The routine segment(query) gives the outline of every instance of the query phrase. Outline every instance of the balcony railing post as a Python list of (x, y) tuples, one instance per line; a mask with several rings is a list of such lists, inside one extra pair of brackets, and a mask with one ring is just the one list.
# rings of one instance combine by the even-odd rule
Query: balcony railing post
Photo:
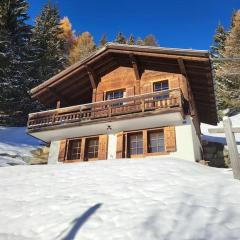
[(145, 110), (145, 99), (141, 99), (141, 109), (143, 113)]

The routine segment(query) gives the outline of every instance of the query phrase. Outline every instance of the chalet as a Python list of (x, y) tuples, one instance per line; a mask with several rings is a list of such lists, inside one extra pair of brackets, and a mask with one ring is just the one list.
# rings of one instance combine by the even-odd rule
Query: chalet
[(196, 162), (202, 158), (202, 151), (200, 137), (200, 122), (211, 124), (217, 124), (217, 119), (213, 80), (211, 70), (211, 64), (208, 51), (164, 48), (156, 47), (133, 46), (109, 43), (107, 45), (87, 58), (71, 66), (50, 79), (31, 90), (31, 96), (47, 106), (50, 110), (29, 114), (28, 127), (29, 134), (50, 144), (49, 163), (88, 161), (94, 160), (165, 156), (171, 156), (185, 159)]

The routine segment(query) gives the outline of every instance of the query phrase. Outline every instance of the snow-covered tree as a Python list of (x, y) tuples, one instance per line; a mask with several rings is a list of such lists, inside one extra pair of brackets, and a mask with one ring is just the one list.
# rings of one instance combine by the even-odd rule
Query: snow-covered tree
[(216, 69), (217, 94), (218, 100), (220, 102), (219, 107), (220, 109), (229, 108), (236, 109), (240, 109), (240, 60), (240, 9), (233, 14), (231, 28), (225, 39), (223, 48), (219, 50), (219, 56), (221, 57)]
[(126, 42), (127, 42), (125, 37), (122, 32), (119, 32), (119, 34), (118, 32), (114, 41), (115, 43), (126, 44)]
[(1, 0), (0, 5), (0, 114), (9, 115), (8, 122), (9, 125), (22, 124), (26, 121), (26, 115), (30, 103), (30, 99), (27, 92), (29, 83), (31, 79), (29, 72), (32, 67), (33, 58), (32, 57), (32, 49), (30, 45), (31, 30), (31, 26), (26, 22), (28, 18), (27, 9), (28, 11), (28, 3), (24, 0)]
[(128, 45), (135, 45), (135, 39), (132, 33), (129, 37), (129, 38), (127, 42)]
[(66, 64), (66, 40), (62, 37), (63, 31), (60, 24), (60, 17), (59, 12), (57, 7), (49, 2), (49, 3), (44, 6), (40, 14), (35, 21), (35, 26), (33, 30), (32, 44), (37, 52), (35, 56), (37, 60), (34, 74), (36, 78), (36, 81), (35, 85), (39, 84), (46, 80), (47, 80), (65, 68)]

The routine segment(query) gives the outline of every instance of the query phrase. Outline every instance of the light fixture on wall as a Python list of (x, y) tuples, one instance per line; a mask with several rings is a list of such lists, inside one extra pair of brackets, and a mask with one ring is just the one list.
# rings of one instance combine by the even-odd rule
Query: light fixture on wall
[(112, 129), (110, 125), (108, 125), (107, 130), (108, 133), (111, 132)]

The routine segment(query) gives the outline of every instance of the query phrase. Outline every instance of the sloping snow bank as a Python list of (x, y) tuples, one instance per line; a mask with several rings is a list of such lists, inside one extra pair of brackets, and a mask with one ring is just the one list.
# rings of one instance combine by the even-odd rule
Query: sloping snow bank
[(35, 149), (40, 146), (42, 142), (26, 134), (26, 128), (20, 127), (1, 127), (0, 125), (0, 166), (14, 165), (19, 164), (25, 164), (24, 159), (24, 157), (31, 156), (31, 155), (30, 151)]
[[(212, 128), (216, 128), (223, 127), (223, 125), (222, 121), (216, 126), (215, 126), (207, 124), (201, 123), (201, 131), (203, 135), (202, 136), (202, 140), (205, 140), (209, 142), (216, 142), (221, 143), (225, 145), (226, 145), (226, 141), (225, 134), (211, 134), (207, 131)], [(237, 114), (237, 115), (230, 117), (230, 118), (232, 122), (232, 126), (235, 127), (240, 127), (240, 114)], [(240, 144), (240, 133), (236, 134), (235, 135), (236, 140), (238, 144), (239, 146)], [(240, 151), (240, 148), (239, 149)]]
[(178, 159), (169, 159), (132, 159), (100, 161), (74, 164), (7, 167), (0, 169), (0, 239), (23, 240), (53, 239), (110, 240), (120, 239), (151, 240), (160, 239), (175, 240), (213, 240), (239, 240), (240, 232), (240, 182), (232, 179), (232, 172), (228, 169), (217, 169)]

